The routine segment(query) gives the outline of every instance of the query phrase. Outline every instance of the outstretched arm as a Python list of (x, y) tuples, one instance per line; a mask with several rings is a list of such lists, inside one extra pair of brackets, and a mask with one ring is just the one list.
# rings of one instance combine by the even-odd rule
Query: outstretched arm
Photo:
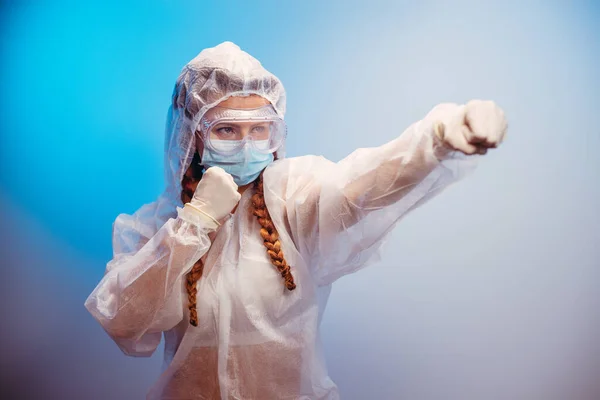
[(276, 192), (283, 193), (288, 224), (294, 240), (302, 254), (311, 260), (317, 282), (327, 284), (345, 274), (358, 270), (374, 260), (387, 234), (402, 217), (438, 194), (445, 188), (462, 177), (474, 167), (475, 159), (459, 154), (484, 154), (488, 148), (495, 147), (501, 142), (506, 126), (502, 111), (491, 102), (472, 102), (465, 106), (442, 104), (434, 108), (426, 117), (412, 125), (399, 137), (380, 147), (357, 150), (338, 163), (333, 163), (321, 157), (303, 157), (287, 160), (267, 171), (265, 178), (270, 178), (275, 187), (281, 186), (271, 194), (272, 202), (278, 202)]

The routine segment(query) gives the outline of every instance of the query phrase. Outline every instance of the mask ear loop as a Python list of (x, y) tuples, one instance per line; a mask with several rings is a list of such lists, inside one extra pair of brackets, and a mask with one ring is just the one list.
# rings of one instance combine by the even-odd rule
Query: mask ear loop
[[(206, 147), (206, 142), (204, 138), (204, 133), (200, 130), (196, 129), (194, 134), (195, 138), (196, 139), (193, 140), (198, 141), (198, 140), (202, 142), (202, 152), (198, 152), (198, 147), (195, 142), (196, 154), (197, 152), (199, 160), (197, 163), (202, 169), (201, 171), (203, 175), (206, 171), (206, 168), (203, 163), (202, 160), (203, 152), (205, 151)], [(199, 125), (205, 120), (203, 119), (202, 119)]]

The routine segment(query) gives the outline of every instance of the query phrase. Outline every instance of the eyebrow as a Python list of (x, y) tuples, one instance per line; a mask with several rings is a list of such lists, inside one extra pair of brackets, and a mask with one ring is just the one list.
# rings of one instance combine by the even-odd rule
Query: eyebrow
[[(228, 122), (222, 122), (215, 125), (215, 128), (219, 128), (224, 126), (238, 128), (239, 130), (240, 126), (240, 125), (236, 123)], [(259, 122), (257, 120), (257, 122), (251, 125), (251, 127), (253, 127), (269, 123), (269, 121), (265, 121)]]

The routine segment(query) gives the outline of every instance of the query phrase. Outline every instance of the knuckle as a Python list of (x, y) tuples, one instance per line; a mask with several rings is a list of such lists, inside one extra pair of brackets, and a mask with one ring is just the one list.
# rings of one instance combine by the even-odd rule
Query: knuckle
[(224, 171), (219, 167), (213, 166), (215, 167), (211, 167), (206, 170), (205, 175), (212, 176), (218, 176)]

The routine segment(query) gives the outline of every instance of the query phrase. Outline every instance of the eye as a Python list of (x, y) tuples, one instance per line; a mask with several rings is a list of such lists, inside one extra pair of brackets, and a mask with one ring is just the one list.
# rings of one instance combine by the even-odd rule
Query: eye
[(269, 133), (269, 129), (268, 126), (264, 125), (257, 125), (252, 128), (252, 134), (255, 135), (259, 135), (263, 136)]
[(230, 136), (235, 134), (235, 130), (232, 127), (226, 126), (222, 127), (220, 127), (216, 129), (216, 133), (217, 132), (219, 136)]

